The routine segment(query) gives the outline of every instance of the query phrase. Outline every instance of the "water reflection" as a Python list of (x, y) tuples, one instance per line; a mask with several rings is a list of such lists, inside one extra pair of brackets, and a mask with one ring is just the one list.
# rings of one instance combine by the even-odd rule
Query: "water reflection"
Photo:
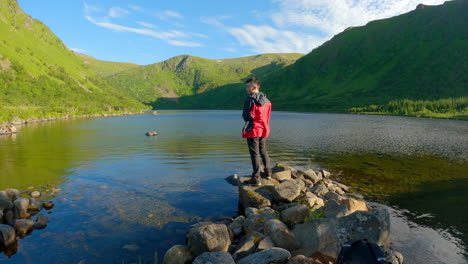
[[(152, 263), (155, 251), (161, 256), (172, 244), (184, 242), (184, 235), (190, 222), (235, 214), (237, 209), (237, 189), (224, 182), (223, 177), (234, 173), (249, 174), (251, 169), (246, 143), (239, 136), (242, 122), (239, 111), (160, 111), (160, 115), (146, 115), (52, 122), (23, 127), (16, 138), (0, 137), (0, 187), (24, 188), (30, 185), (61, 184), (62, 192), (50, 217), (50, 224), (46, 231), (37, 231), (21, 241), (18, 253), (9, 259), (9, 263), (77, 263), (84, 260), (88, 263), (105, 263), (138, 262), (138, 256), (145, 263)], [(342, 180), (354, 186), (372, 199), (410, 211), (417, 216), (399, 215), (413, 223), (435, 230), (445, 230), (466, 243), (466, 216), (461, 207), (467, 199), (462, 190), (466, 189), (468, 146), (468, 124), (460, 121), (392, 117), (274, 112), (269, 149), (273, 161), (304, 168), (326, 167), (347, 176)], [(155, 130), (160, 134), (156, 137), (145, 137), (144, 133)], [(451, 238), (438, 244), (441, 248), (452, 243)], [(432, 220), (416, 217), (429, 213)], [(457, 244), (457, 250), (463, 251), (463, 244)], [(428, 199), (432, 195), (440, 199)], [(7, 259), (2, 255), (0, 262)]]

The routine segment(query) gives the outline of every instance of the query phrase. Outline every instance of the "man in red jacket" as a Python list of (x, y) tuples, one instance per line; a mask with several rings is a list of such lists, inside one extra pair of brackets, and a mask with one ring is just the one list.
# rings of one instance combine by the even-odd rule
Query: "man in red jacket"
[(259, 92), (260, 86), (260, 82), (255, 76), (246, 80), (246, 91), (248, 95), (245, 101), (243, 109), (243, 118), (246, 123), (245, 124), (242, 131), (242, 137), (247, 139), (251, 160), (253, 168), (252, 179), (246, 183), (258, 186), (261, 186), (260, 178), (261, 174), (260, 167), (262, 161), (264, 169), (263, 175), (269, 180), (271, 177), (270, 160), (267, 152), (266, 143), (266, 138), (269, 136), (270, 130), (269, 124), (272, 105), (264, 93)]

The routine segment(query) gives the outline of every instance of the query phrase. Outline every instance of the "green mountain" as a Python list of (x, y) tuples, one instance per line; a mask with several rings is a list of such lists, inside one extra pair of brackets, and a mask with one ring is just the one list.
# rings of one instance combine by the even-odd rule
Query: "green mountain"
[(447, 117), (461, 115), (468, 115), (468, 53), (468, 0), (454, 0), (439, 6), (420, 6), (414, 11), (395, 17), (371, 22), (362, 27), (350, 28), (341, 33), (300, 59), (293, 65), (266, 80), (265, 87), (269, 90), (276, 109), (316, 111), (347, 111)]
[[(220, 93), (227, 89), (228, 95), (232, 95), (239, 91), (242, 95), (246, 91), (239, 86), (243, 79), (253, 74), (257, 76), (267, 76), (281, 69), (297, 60), (303, 54), (265, 54), (261, 55), (231, 59), (215, 60), (185, 55), (174, 57), (162, 62), (130, 69), (123, 72), (112, 75), (108, 79), (111, 84), (127, 92), (142, 102), (159, 107), (166, 105), (171, 108), (180, 106), (205, 108), (212, 104), (223, 107), (217, 103)], [(201, 95), (204, 99), (199, 101), (197, 96), (197, 101), (184, 102), (194, 95)], [(216, 96), (205, 96), (214, 92)], [(180, 101), (179, 97), (186, 97)]]
[[(444, 117), (468, 117), (468, 10), (468, 0), (454, 0), (439, 6), (427, 6), (421, 5), (414, 11), (388, 19), (373, 21), (362, 27), (349, 28), (298, 60), (291, 65), (262, 77), (262, 89), (272, 99), (275, 110), (372, 113)], [(160, 100), (154, 105), (158, 107), (183, 108), (240, 108), (244, 95), (239, 95), (239, 87), (224, 86), (180, 98), (177, 103), (167, 104)]]
[(121, 91), (110, 86), (105, 80), (90, 69), (71, 51), (67, 49), (60, 39), (56, 36), (41, 22), (32, 18), (23, 12), (15, 0), (0, 0), (0, 122), (10, 120), (14, 117), (23, 118), (51, 116), (76, 115), (130, 111), (135, 111), (146, 108), (142, 104)]
[(136, 64), (131, 63), (121, 62), (115, 62), (109, 61), (99, 60), (91, 56), (75, 52), (75, 56), (76, 55), (81, 58), (83, 62), (85, 67), (90, 69), (102, 76), (107, 77), (120, 72), (133, 68), (141, 66)]

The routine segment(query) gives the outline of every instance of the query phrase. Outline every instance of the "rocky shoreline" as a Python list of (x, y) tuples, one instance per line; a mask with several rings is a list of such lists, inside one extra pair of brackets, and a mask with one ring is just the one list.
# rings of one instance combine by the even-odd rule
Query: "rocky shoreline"
[(366, 203), (359, 194), (350, 192), (349, 187), (331, 179), (331, 174), (324, 170), (300, 170), (279, 164), (274, 167), (271, 180), (261, 179), (262, 185), (257, 187), (243, 183), (251, 178), (234, 175), (225, 179), (230, 183), (238, 186), (240, 215), (232, 217), (222, 217), (216, 222), (201, 222), (191, 226), (190, 230), (186, 233), (186, 245), (176, 245), (167, 250), (162, 264), (212, 263), (262, 264), (274, 263), (295, 264), (334, 264), (342, 245), (351, 240), (364, 238), (380, 246), (390, 264), (403, 264), (403, 256), (392, 249), (390, 241), (390, 217), (386, 209), (375, 204)]
[(15, 254), (18, 248), (18, 240), (32, 233), (34, 229), (45, 229), (49, 220), (45, 215), (39, 212), (44, 209), (51, 213), (51, 209), (54, 207), (54, 203), (49, 200), (59, 195), (60, 189), (54, 188), (47, 186), (36, 190), (32, 187), (21, 191), (16, 189), (10, 188), (0, 191), (0, 252), (4, 252), (7, 256), (11, 256)]
[(119, 116), (136, 115), (142, 114), (145, 112), (143, 111), (139, 112), (131, 112), (117, 113), (103, 114), (83, 115), (75, 116), (67, 115), (59, 117), (48, 117), (23, 119), (15, 118), (9, 122), (0, 123), (0, 135), (7, 135), (14, 134), (18, 132), (16, 126), (27, 124), (44, 122), (60, 120), (64, 120), (84, 118), (101, 117)]

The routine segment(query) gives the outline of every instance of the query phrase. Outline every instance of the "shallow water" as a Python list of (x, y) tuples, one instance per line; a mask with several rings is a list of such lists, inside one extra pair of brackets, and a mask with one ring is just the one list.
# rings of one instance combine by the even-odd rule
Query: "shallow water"
[[(56, 203), (48, 227), (20, 240), (17, 253), (10, 258), (0, 255), (0, 262), (13, 263), (131, 263), (153, 263), (156, 251), (160, 259), (169, 246), (184, 242), (188, 226), (195, 221), (237, 214), (237, 189), (224, 182), (223, 178), (235, 172), (242, 175), (250, 173), (250, 162), (245, 141), (239, 137), (242, 122), (239, 111), (160, 111), (160, 115), (144, 115), (61, 121), (22, 126), (18, 135), (0, 137), (0, 189), (11, 187), (21, 189), (49, 184), (62, 189), (61, 196), (55, 199)], [(273, 161), (301, 168), (327, 168), (338, 174), (339, 179), (353, 186), (369, 199), (391, 206), (394, 210), (392, 222), (396, 235), (411, 231), (411, 235), (393, 237), (394, 246), (406, 255), (408, 263), (466, 263), (466, 245), (468, 241), (468, 196), (465, 192), (468, 184), (468, 122), (461, 121), (382, 116), (272, 112), (272, 132), (268, 147)], [(159, 131), (158, 137), (145, 137), (144, 133), (151, 130)], [(426, 243), (430, 237), (438, 243)]]

